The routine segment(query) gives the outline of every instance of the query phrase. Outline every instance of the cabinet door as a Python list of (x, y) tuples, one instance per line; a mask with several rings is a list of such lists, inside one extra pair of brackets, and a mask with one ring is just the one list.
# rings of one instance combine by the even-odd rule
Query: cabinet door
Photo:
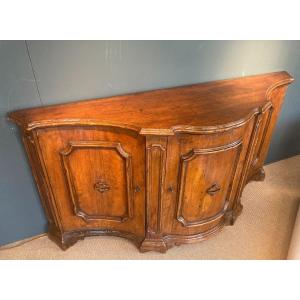
[(234, 204), (236, 194), (242, 183), (241, 178), (246, 166), (245, 159), (251, 130), (246, 134), (245, 128), (239, 128), (233, 131), (217, 134), (198, 135), (186, 134), (179, 134), (168, 139), (167, 167), (164, 191), (165, 191), (165, 196), (162, 209), (164, 217), (163, 231), (164, 235), (176, 234), (191, 235), (209, 231), (222, 224), (226, 210), (231, 209)]
[(221, 216), (226, 208), (226, 200), (230, 197), (231, 186), (237, 167), (237, 163), (239, 159), (241, 147), (241, 141), (237, 141), (226, 145), (212, 148), (194, 148), (180, 156), (178, 197), (176, 216), (177, 221), (186, 227), (191, 227), (206, 223)]
[(144, 235), (144, 218), (145, 214), (144, 195), (144, 139), (133, 132), (117, 128), (78, 128), (69, 129), (61, 128), (45, 129), (38, 131), (38, 141), (43, 162), (47, 173), (53, 201), (57, 210), (57, 214), (64, 230), (91, 229), (99, 229), (128, 232), (136, 234), (140, 236)]

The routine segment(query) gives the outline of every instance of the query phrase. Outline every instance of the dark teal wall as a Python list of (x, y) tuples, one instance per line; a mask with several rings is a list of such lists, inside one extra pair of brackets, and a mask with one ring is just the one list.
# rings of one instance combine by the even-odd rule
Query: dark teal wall
[(300, 41), (28, 41), (26, 46), (25, 41), (0, 41), (0, 241), (0, 245), (44, 232), (46, 222), (18, 133), (14, 125), (6, 121), (5, 115), (9, 111), (16, 109), (97, 97), (102, 97), (119, 94), (228, 78), (284, 70), (289, 71), (296, 79), (294, 84), (290, 86), (282, 112), (271, 145), (267, 161), (272, 162), (300, 153), (300, 107), (299, 103), (300, 85), (297, 79), (300, 78)]

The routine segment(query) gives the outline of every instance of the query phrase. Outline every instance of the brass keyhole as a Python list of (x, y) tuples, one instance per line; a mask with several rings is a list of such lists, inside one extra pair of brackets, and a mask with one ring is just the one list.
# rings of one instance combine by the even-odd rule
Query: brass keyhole
[(137, 193), (141, 191), (141, 188), (137, 185), (136, 187), (135, 185), (134, 192)]
[(171, 193), (175, 191), (174, 190), (173, 186), (169, 186), (167, 189), (167, 192)]

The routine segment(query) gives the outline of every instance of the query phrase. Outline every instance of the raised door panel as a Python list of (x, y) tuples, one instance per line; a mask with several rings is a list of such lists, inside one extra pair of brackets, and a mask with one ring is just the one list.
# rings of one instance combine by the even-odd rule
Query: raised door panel
[(36, 132), (36, 141), (46, 177), (51, 200), (63, 228), (67, 231), (86, 229), (98, 229), (118, 231), (133, 233), (140, 236), (144, 236), (145, 208), (145, 181), (144, 177), (145, 169), (145, 143), (144, 138), (129, 130), (125, 130), (113, 127), (109, 128), (101, 127), (81, 128), (76, 126), (69, 128), (60, 127), (43, 129)]
[(176, 215), (177, 219), (183, 226), (187, 227), (196, 226), (216, 219), (221, 216), (226, 208), (226, 202), (229, 198), (230, 189), (237, 167), (237, 163), (239, 159), (242, 142), (238, 141), (233, 143), (219, 147), (206, 149), (196, 148), (187, 153), (182, 155), (180, 161), (179, 187), (177, 211)]
[(62, 160), (66, 175), (67, 183), (73, 204), (75, 214), (81, 217), (85, 220), (99, 220), (103, 219), (112, 220), (123, 222), (132, 216), (132, 207), (133, 203), (132, 194), (132, 172), (131, 155), (124, 150), (120, 142), (94, 141), (79, 141), (75, 142), (70, 142), (65, 150), (61, 151)]

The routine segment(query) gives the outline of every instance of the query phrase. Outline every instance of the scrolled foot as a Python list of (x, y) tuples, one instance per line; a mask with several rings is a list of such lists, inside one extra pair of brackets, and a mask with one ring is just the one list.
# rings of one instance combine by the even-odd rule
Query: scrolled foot
[(141, 244), (140, 249), (139, 247), (140, 252), (145, 253), (143, 252), (154, 251), (162, 253), (165, 253), (167, 250), (168, 249), (166, 243), (162, 240), (158, 240), (148, 239), (146, 238)]
[(84, 236), (76, 234), (70, 233), (62, 233), (54, 227), (52, 226), (49, 227), (48, 235), (49, 239), (50, 239), (58, 245), (61, 249), (65, 251), (66, 250), (70, 247), (74, 245), (77, 241), (84, 238)]
[(254, 181), (264, 181), (265, 177), (265, 172), (263, 168), (261, 168), (247, 180), (249, 181), (247, 182)]
[(225, 218), (224, 225), (229, 226), (235, 225), (234, 224), (237, 218), (241, 213), (243, 208), (243, 205), (239, 202), (235, 209), (227, 211), (225, 214)]

